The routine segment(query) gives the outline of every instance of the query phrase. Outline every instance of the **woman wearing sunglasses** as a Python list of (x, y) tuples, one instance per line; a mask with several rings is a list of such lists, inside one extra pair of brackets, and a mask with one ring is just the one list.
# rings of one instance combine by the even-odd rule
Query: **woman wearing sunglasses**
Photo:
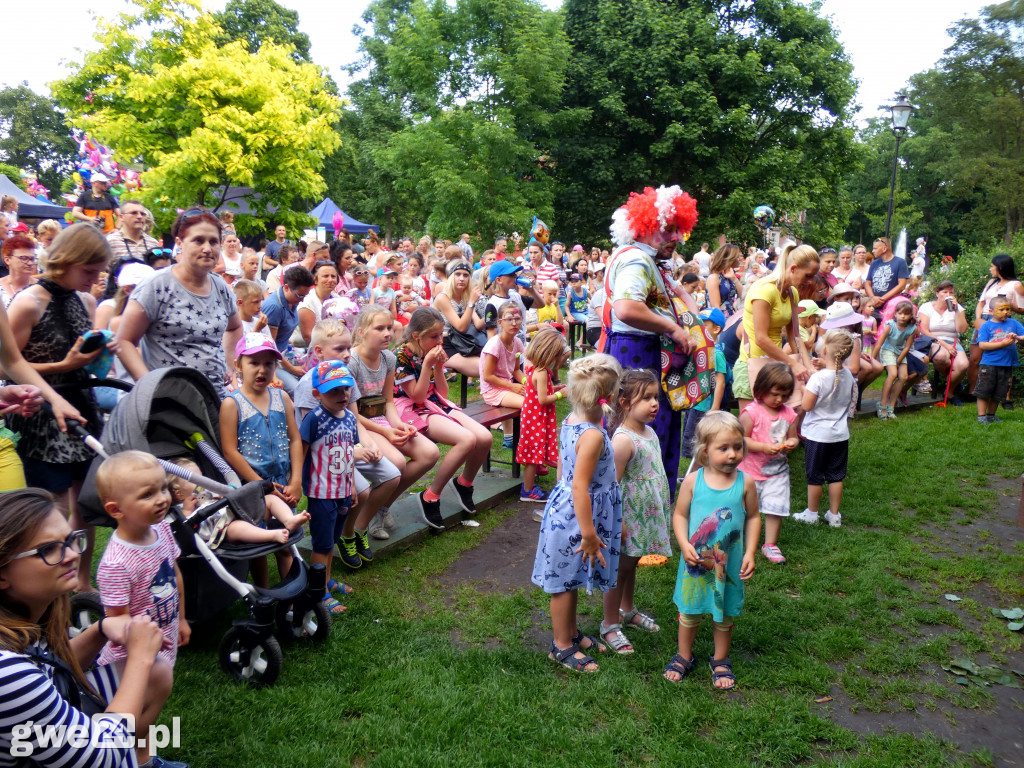
[(211, 274), (220, 261), (221, 241), (221, 222), (208, 210), (196, 208), (181, 213), (171, 229), (178, 251), (178, 262), (159, 272), (133, 290), (124, 313), (118, 333), (121, 360), (129, 373), (137, 380), (150, 370), (182, 366), (193, 368), (207, 376), (222, 399), (227, 394), (226, 386), (234, 374), (234, 347), (241, 334), (241, 322), (238, 315), (235, 296), (223, 280), (214, 278)]
[[(0, 711), (0, 743), (11, 746), (11, 757), (30, 756), (33, 765), (89, 766), (95, 768), (135, 765), (124, 715), (134, 717), (135, 733), (144, 738), (157, 718), (171, 690), (173, 678), (170, 666), (156, 658), (164, 640), (159, 626), (148, 616), (104, 618), (69, 640), (70, 593), (75, 587), (79, 559), (86, 546), (86, 531), (73, 531), (48, 492), (31, 488), (0, 495), (0, 700), (6, 702)], [(127, 648), (126, 661), (82, 672), (93, 663), (107, 640)], [(37, 740), (37, 728), (63, 734), (75, 725), (83, 739), (58, 739), (42, 746)], [(184, 765), (149, 756), (148, 748), (134, 750), (137, 763), (148, 768)], [(97, 728), (109, 736), (102, 746)]]

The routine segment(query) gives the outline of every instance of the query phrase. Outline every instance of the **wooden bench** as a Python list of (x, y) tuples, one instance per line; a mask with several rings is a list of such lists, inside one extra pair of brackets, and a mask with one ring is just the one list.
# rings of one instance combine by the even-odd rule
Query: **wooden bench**
[[(520, 440), (520, 409), (490, 405), (482, 400), (477, 400), (468, 404), (463, 411), (469, 418), (489, 428), (509, 419), (513, 419), (513, 460), (509, 462), (494, 459), (495, 463), (508, 465), (512, 467), (512, 476), (517, 479), (520, 475), (520, 466), (514, 459), (514, 451)], [(489, 452), (483, 468), (486, 473), (490, 471), (491, 457)]]

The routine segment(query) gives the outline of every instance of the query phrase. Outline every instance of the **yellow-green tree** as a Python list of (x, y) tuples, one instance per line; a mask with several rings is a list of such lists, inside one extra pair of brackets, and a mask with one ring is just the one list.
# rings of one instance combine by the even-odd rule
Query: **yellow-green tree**
[(217, 46), (224, 34), (212, 15), (202, 12), (197, 0), (132, 0), (138, 11), (121, 14), (114, 20), (100, 19), (94, 36), (101, 47), (87, 54), (66, 79), (50, 84), (56, 101), (68, 111), (72, 124), (113, 149), (121, 162), (143, 164), (143, 198), (163, 224), (173, 218), (175, 208), (199, 204), (218, 209), (224, 205), (223, 192), (229, 186), (251, 187), (255, 192), (245, 200), (255, 215), (237, 221), (242, 231), (263, 231), (271, 220), (298, 227), (311, 221), (300, 209), (321, 195), (326, 187), (320, 172), (325, 159), (340, 143), (335, 127), (341, 106), (320, 66), (295, 61), (293, 46), (266, 42), (253, 54), (240, 40)]

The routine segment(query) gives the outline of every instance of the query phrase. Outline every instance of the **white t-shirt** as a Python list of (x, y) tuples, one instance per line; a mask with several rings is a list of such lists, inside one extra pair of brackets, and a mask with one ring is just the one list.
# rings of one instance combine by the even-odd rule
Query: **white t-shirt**
[(941, 313), (935, 310), (932, 302), (928, 302), (920, 307), (919, 314), (928, 317), (929, 323), (928, 328), (930, 336), (940, 339), (948, 343), (953, 343), (960, 337), (956, 330), (956, 313), (964, 310), (964, 307), (958, 304), (954, 312), (944, 308)]
[(702, 279), (706, 279), (710, 273), (711, 254), (705, 251), (700, 251), (694, 255), (694, 260), (697, 264), (700, 276)]
[(926, 260), (923, 254), (916, 254), (913, 259), (911, 265), (911, 270), (910, 277), (918, 277), (923, 276), (926, 268)]
[(818, 396), (815, 406), (805, 414), (801, 429), (802, 436), (807, 439), (822, 443), (834, 443), (849, 439), (849, 431), (847, 419), (856, 403), (857, 395), (856, 381), (852, 373), (844, 367), (840, 369), (838, 384), (835, 380), (836, 371), (825, 369), (815, 372), (808, 380), (805, 390)]

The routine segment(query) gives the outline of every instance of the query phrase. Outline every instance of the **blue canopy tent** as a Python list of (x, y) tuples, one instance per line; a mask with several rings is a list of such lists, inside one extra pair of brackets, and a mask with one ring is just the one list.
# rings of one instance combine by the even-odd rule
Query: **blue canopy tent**
[(42, 219), (51, 218), (60, 221), (71, 208), (55, 204), (35, 198), (22, 190), (5, 175), (0, 174), (0, 195), (13, 195), (18, 201), (19, 205), (18, 212), (19, 218), (38, 218)]
[(350, 234), (365, 234), (370, 231), (379, 232), (379, 226), (360, 222), (345, 213), (329, 198), (325, 198), (319, 205), (308, 213), (317, 220), (319, 226), (333, 232), (333, 217), (336, 212), (341, 212), (344, 218), (344, 227)]

